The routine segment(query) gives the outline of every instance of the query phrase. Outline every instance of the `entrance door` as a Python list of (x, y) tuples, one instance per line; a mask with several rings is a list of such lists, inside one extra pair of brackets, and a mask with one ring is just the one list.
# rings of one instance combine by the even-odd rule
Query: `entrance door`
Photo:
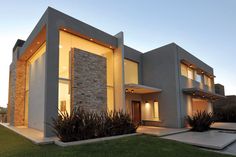
[(139, 123), (141, 120), (141, 102), (139, 101), (132, 101), (132, 117), (133, 123)]

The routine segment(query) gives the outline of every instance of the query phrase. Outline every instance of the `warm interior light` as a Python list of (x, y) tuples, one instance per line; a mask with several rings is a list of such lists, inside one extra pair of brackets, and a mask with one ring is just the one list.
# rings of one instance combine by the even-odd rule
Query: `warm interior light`
[(65, 31), (68, 30), (64, 28), (63, 30)]
[(62, 48), (64, 47), (61, 45), (59, 45), (60, 50)]
[(134, 90), (131, 90), (131, 93), (134, 93)]
[(128, 89), (124, 90), (127, 92), (128, 92)]
[(91, 39), (90, 37), (90, 41), (93, 41), (92, 37)]
[(112, 48), (112, 46), (109, 47)]
[(39, 40), (37, 43), (38, 44), (40, 44)]
[(191, 63), (189, 67), (192, 68), (193, 66), (192, 67)]

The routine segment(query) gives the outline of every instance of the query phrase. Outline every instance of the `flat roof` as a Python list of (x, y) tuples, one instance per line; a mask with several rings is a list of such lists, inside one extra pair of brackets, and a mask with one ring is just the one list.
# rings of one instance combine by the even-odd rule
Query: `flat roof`
[(158, 88), (148, 86), (144, 85), (136, 84), (125, 84), (126, 93), (127, 92), (129, 92), (139, 94), (145, 94), (154, 93), (161, 92), (162, 90)]

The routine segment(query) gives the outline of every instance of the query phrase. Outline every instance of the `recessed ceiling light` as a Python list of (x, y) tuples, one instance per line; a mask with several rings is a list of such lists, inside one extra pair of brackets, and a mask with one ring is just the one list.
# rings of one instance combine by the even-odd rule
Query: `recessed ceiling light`
[(92, 37), (91, 39), (90, 37), (90, 41), (93, 41)]
[(68, 30), (64, 28), (63, 30), (65, 31)]
[(40, 44), (39, 40), (37, 43), (38, 44)]
[(112, 46), (109, 47), (112, 48)]
[(61, 45), (59, 45), (60, 50), (62, 48), (64, 47)]

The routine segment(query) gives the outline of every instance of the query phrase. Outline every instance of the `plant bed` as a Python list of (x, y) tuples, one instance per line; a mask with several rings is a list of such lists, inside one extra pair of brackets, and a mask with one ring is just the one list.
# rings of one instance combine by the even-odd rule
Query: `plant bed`
[(98, 142), (112, 140), (122, 138), (132, 136), (140, 135), (142, 133), (134, 133), (130, 134), (118, 135), (116, 136), (104, 137), (92, 139), (83, 140), (79, 141), (67, 142), (63, 142), (59, 140), (55, 141), (55, 144), (62, 147), (74, 146), (84, 144), (86, 144)]
[(202, 112), (198, 111), (197, 113), (191, 116), (187, 116), (186, 119), (187, 122), (191, 128), (191, 131), (201, 132), (209, 130), (211, 125), (214, 123), (214, 118), (212, 113), (208, 113), (205, 111)]
[(67, 113), (61, 113), (60, 111), (60, 114), (57, 119), (53, 119), (53, 123), (52, 127), (54, 128), (54, 131), (58, 138), (63, 142), (67, 142), (80, 141), (90, 139), (95, 139), (104, 137), (108, 137), (135, 133), (138, 126), (133, 124), (129, 115), (121, 111), (108, 112), (104, 112), (98, 113), (86, 110), (82, 109), (84, 108), (79, 107), (77, 110), (73, 111), (70, 115)]

